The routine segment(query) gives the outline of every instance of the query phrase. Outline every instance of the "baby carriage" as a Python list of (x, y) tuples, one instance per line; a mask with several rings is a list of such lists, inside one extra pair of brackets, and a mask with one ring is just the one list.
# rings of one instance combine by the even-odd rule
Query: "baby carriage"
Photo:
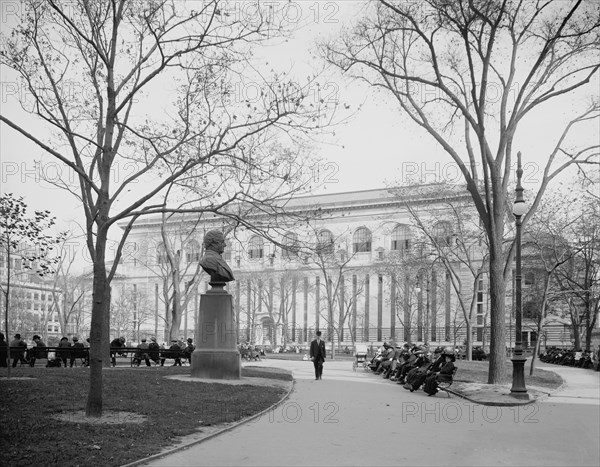
[(366, 369), (368, 364), (367, 359), (368, 349), (366, 344), (357, 344), (355, 348), (354, 356), (355, 358), (353, 362), (353, 371), (355, 371), (359, 365)]

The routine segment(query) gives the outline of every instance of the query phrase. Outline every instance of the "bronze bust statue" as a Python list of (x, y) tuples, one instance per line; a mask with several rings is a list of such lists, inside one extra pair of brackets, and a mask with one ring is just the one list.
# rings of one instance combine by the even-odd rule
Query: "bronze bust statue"
[(203, 243), (205, 251), (204, 255), (201, 260), (200, 264), (204, 271), (210, 275), (210, 283), (220, 283), (234, 281), (233, 273), (225, 261), (222, 257), (226, 244), (223, 233), (217, 230), (211, 230), (205, 235)]

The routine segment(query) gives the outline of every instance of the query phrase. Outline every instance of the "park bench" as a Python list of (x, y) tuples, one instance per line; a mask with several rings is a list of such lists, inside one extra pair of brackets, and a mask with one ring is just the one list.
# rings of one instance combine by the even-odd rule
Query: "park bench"
[[(47, 346), (43, 348), (32, 347), (28, 349), (20, 348), (9, 348), (9, 351), (23, 351), (24, 359), (18, 363), (19, 367), (29, 363), (29, 356), (35, 355), (37, 361), (43, 359), (48, 360), (60, 359), (63, 355), (67, 355), (67, 359), (76, 358), (74, 366), (87, 366), (89, 361), (89, 347), (80, 348), (80, 347), (63, 348), (56, 346)], [(190, 365), (191, 363), (189, 356), (184, 350), (159, 349), (154, 351), (145, 351), (136, 347), (110, 347), (111, 356), (114, 352), (116, 360), (125, 360), (129, 362), (131, 367), (136, 366), (137, 356), (144, 353), (148, 354), (153, 365), (160, 365), (161, 360), (174, 360), (179, 358), (183, 365)], [(142, 363), (144, 361), (142, 356)]]
[(449, 380), (438, 381), (438, 391), (444, 391), (449, 398), (450, 394), (448, 390), (452, 385), (458, 368), (454, 366), (451, 379)]

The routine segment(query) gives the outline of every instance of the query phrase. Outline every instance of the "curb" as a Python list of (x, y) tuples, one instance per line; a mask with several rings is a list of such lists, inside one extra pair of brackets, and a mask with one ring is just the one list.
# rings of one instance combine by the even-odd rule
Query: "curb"
[(232, 430), (261, 416), (271, 410), (275, 409), (288, 399), (295, 387), (296, 380), (292, 378), (292, 383), (288, 391), (276, 402), (272, 405), (257, 413), (226, 426), (216, 431), (198, 439), (193, 440), (173, 448), (168, 449), (142, 459), (137, 460), (127, 464), (122, 465), (121, 467), (132, 467), (141, 465), (161, 458), (177, 452), (185, 450), (217, 436), (221, 434)]
[(531, 399), (521, 402), (517, 402), (516, 398), (514, 403), (510, 402), (503, 402), (485, 401), (477, 400), (458, 392), (447, 389), (446, 391), (459, 397), (476, 404), (488, 406), (498, 406), (502, 407), (521, 406), (528, 405), (537, 402), (538, 398)]
[(523, 406), (533, 404), (533, 403), (545, 400), (549, 398), (556, 393), (562, 391), (567, 385), (565, 380), (561, 377), (562, 381), (561, 385), (557, 388), (551, 392), (544, 392), (536, 390), (536, 392), (540, 392), (541, 395), (533, 398), (526, 401), (519, 402), (516, 398), (514, 402), (504, 402), (484, 401), (475, 399), (465, 395), (457, 391), (454, 391), (450, 389), (446, 389), (447, 392), (476, 404), (488, 406), (510, 407), (513, 406)]

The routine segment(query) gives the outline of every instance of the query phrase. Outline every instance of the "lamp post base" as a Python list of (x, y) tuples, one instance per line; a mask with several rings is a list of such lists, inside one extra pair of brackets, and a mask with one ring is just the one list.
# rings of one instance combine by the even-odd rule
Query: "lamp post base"
[(528, 400), (529, 398), (525, 384), (524, 368), (527, 358), (523, 355), (519, 353), (515, 353), (515, 354), (511, 360), (513, 365), (513, 379), (510, 394), (512, 397), (524, 400)]

